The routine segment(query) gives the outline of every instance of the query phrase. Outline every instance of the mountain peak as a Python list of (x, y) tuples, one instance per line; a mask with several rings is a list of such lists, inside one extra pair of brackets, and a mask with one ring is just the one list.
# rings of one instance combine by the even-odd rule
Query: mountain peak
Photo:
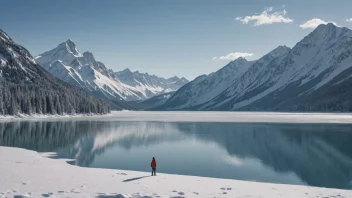
[(243, 57), (240, 57), (230, 62), (230, 64), (238, 64), (242, 65), (247, 63), (249, 61), (247, 60)]
[(1, 29), (0, 30), (0, 39), (1, 39), (5, 41), (12, 41), (10, 37)]
[(68, 40), (62, 43), (57, 47), (60, 49), (65, 50), (70, 53), (77, 57), (81, 57), (82, 55), (78, 50), (76, 47), (76, 44), (70, 39), (68, 39)]
[(291, 50), (291, 48), (290, 48), (285, 45), (281, 46), (279, 46), (270, 52), (268, 53), (272, 56), (275, 57), (279, 56), (283, 54), (285, 54)]
[(339, 28), (340, 27), (336, 26), (337, 25), (333, 23), (329, 23), (327, 24), (321, 24), (312, 32), (317, 31), (330, 31), (335, 30)]
[(71, 39), (67, 39), (66, 43), (73, 43), (74, 45), (74, 43)]
[(64, 43), (66, 43), (66, 47), (67, 46), (72, 50), (70, 51), (74, 51), (75, 47), (76, 49), (76, 44), (70, 39), (69, 39)]
[(60, 45), (68, 46), (70, 48), (75, 48), (76, 46), (76, 44), (70, 39), (67, 40)]
[(273, 50), (288, 50), (292, 48), (285, 46), (287, 45), (281, 45), (279, 46), (275, 49)]
[(180, 80), (177, 76), (173, 76), (173, 77), (168, 78), (168, 80), (176, 81)]
[(340, 27), (333, 23), (330, 23), (326, 24), (322, 24), (317, 27), (314, 31), (307, 36), (308, 37), (318, 37), (323, 39), (327, 39), (329, 37), (336, 37), (340, 36), (341, 33), (352, 32), (350, 29), (344, 27)]
[(320, 25), (307, 36), (301, 41), (300, 41), (298, 46), (310, 44), (319, 45), (325, 45), (328, 43), (332, 43), (336, 42), (336, 39), (344, 37), (350, 37), (352, 36), (352, 32), (350, 29), (336, 26), (336, 24), (330, 23), (326, 24), (322, 24)]
[(330, 23), (326, 24), (326, 26), (330, 26), (337, 27), (336, 24), (329, 22)]
[(234, 60), (235, 61), (247, 61), (244, 57), (240, 57)]
[(130, 69), (128, 68), (125, 69), (121, 72), (128, 73), (132, 73)]

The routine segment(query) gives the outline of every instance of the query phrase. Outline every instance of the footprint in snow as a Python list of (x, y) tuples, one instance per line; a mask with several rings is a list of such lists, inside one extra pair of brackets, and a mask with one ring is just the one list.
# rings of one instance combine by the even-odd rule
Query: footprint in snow
[(31, 193), (26, 193), (23, 195), (14, 195), (14, 198), (27, 198), (31, 197)]
[(227, 190), (232, 190), (232, 188), (227, 188)]
[(185, 193), (183, 192), (178, 192), (179, 195), (185, 195)]
[(50, 197), (50, 194), (42, 194), (43, 197)]
[(115, 173), (118, 175), (128, 175), (125, 173)]
[(80, 193), (80, 191), (76, 189), (72, 189), (71, 192), (74, 193)]
[(79, 187), (82, 188), (82, 189), (87, 187), (84, 185), (83, 185)]
[(227, 192), (223, 192), (223, 194), (227, 194)]

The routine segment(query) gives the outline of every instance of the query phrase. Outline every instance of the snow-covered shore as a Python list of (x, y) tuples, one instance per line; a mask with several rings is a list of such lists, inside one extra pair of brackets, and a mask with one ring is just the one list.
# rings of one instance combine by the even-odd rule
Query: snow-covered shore
[(251, 123), (352, 123), (352, 113), (291, 113), (283, 112), (231, 112), (209, 111), (160, 111), (162, 112), (154, 111), (127, 111), (122, 113), (116, 112), (112, 112), (114, 119), (122, 121), (153, 121), (176, 122), (228, 122)]
[(98, 114), (53, 115), (31, 115), (9, 116), (0, 116), (0, 121), (27, 120), (69, 120), (73, 119), (78, 120), (88, 120), (121, 121), (146, 121), (169, 122), (227, 122), (250, 123), (327, 123), (350, 124), (352, 123), (352, 113), (300, 113), (266, 112), (220, 112), (212, 111), (214, 112), (194, 111), (112, 111), (111, 113), (102, 115)]
[(113, 114), (109, 113), (107, 114), (61, 114), (63, 115), (55, 114), (30, 114), (32, 115), (27, 114), (9, 115), (0, 115), (0, 121), (4, 121), (21, 120), (30, 120), (45, 119), (49, 119), (68, 118), (77, 118), (94, 117), (109, 116)]
[(64, 160), (60, 160), (47, 158), (42, 154), (32, 151), (16, 148), (0, 147), (0, 197), (99, 197), (103, 198), (110, 197), (195, 197), (223, 197), (272, 198), (276, 197), (293, 198), (348, 198), (352, 197), (352, 191), (291, 185), (273, 184), (231, 180), (177, 175), (159, 174), (155, 177), (150, 177), (150, 173), (119, 170), (98, 169), (92, 168), (85, 168), (69, 165)]

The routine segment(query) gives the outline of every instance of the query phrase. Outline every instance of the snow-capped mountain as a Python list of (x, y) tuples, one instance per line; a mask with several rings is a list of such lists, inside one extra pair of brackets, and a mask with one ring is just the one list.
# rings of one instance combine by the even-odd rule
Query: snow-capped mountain
[(129, 69), (125, 69), (125, 70), (117, 72), (114, 73), (116, 79), (125, 84), (136, 88), (142, 92), (143, 92), (146, 97), (150, 98), (154, 96), (166, 93), (175, 91), (177, 90), (188, 82), (188, 80), (184, 78), (179, 78), (176, 76), (167, 79), (146, 73), (141, 73), (138, 71), (133, 72)]
[(27, 50), (13, 41), (6, 33), (0, 30), (0, 114), (4, 115), (9, 114), (13, 115), (18, 114), (30, 114), (34, 113), (39, 114), (52, 114), (75, 113), (109, 113), (109, 106), (102, 101), (95, 98), (56, 78), (51, 74), (44, 70), (41, 66), (37, 64), (35, 60)]
[(204, 75), (197, 78), (188, 84), (177, 91), (164, 105), (169, 109), (188, 109), (204, 103), (210, 100), (215, 97), (229, 87), (234, 80), (239, 77), (245, 72), (249, 69), (253, 62), (247, 60), (243, 58), (239, 58), (231, 62), (227, 65), (216, 72), (211, 74), (207, 76)]
[(126, 100), (137, 100), (143, 98), (142, 94), (132, 87), (123, 84), (115, 79), (114, 79), (112, 71), (107, 69), (104, 64), (95, 60), (93, 54), (90, 52), (81, 53), (77, 48), (74, 42), (68, 40), (62, 43), (55, 48), (36, 57), (35, 58), (38, 63), (55, 76), (90, 93), (109, 99)]
[(231, 94), (235, 95), (236, 99), (237, 97), (239, 101), (245, 100), (246, 96), (251, 97), (256, 94), (260, 94), (266, 89), (272, 87), (272, 81), (282, 74), (279, 72), (274, 73), (278, 68), (277, 66), (287, 55), (291, 50), (291, 49), (285, 46), (280, 46), (275, 49), (256, 61), (254, 63), (245, 73), (238, 78), (234, 79), (234, 81), (227, 87), (225, 91), (217, 95), (216, 97), (199, 107), (200, 109), (212, 108), (223, 105), (222, 109), (224, 110), (231, 109), (232, 102), (234, 101), (232, 97), (227, 97)]
[[(169, 91), (173, 91), (188, 82), (184, 79), (174, 79), (176, 82), (166, 81), (164, 86), (155, 86), (158, 80), (164, 80), (155, 76), (151, 76), (148, 82), (146, 74), (141, 74), (141, 79), (136, 78), (136, 72), (131, 75), (126, 71), (114, 73), (111, 69), (109, 69), (102, 63), (96, 60), (91, 52), (87, 52), (81, 53), (77, 48), (75, 44), (72, 40), (68, 40), (62, 43), (52, 50), (39, 55), (35, 58), (38, 63), (55, 76), (65, 81), (90, 93), (108, 100), (114, 103), (119, 103), (119, 107), (124, 100), (130, 101), (147, 99), (157, 94), (161, 94)], [(120, 79), (124, 80), (124, 83), (119, 80)]]
[[(348, 88), (352, 85), (352, 30), (338, 27), (330, 23), (330, 24), (318, 26), (315, 30), (294, 46), (291, 51), (288, 47), (279, 47), (255, 62), (242, 74), (231, 78), (231, 83), (219, 94), (204, 102), (200, 97), (189, 99), (187, 97), (187, 102), (180, 103), (179, 101), (185, 101), (185, 96), (181, 95), (182, 88), (171, 97), (161, 109), (179, 109), (214, 110), (259, 110), (292, 111), (352, 111), (352, 90)], [(191, 103), (190, 101), (198, 101), (200, 100), (204, 103)], [(189, 91), (192, 93), (198, 92), (199, 89)], [(193, 104), (187, 106), (182, 104)], [(188, 84), (183, 87), (190, 86)]]

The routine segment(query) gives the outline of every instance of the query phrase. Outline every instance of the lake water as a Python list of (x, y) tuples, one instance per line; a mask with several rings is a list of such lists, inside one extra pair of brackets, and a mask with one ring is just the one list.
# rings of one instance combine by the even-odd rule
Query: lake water
[(33, 121), (19, 121), (0, 123), (0, 145), (24, 148), (41, 152), (57, 152), (60, 158), (76, 159), (72, 164), (80, 166), (89, 167), (143, 171), (150, 171), (150, 162), (152, 157), (156, 158), (158, 165), (156, 172), (234, 179), (277, 183), (294, 184), (346, 189), (352, 189), (352, 125), (344, 124), (271, 124), (249, 123), (180, 122), (117, 121), (112, 119), (71, 120)]

